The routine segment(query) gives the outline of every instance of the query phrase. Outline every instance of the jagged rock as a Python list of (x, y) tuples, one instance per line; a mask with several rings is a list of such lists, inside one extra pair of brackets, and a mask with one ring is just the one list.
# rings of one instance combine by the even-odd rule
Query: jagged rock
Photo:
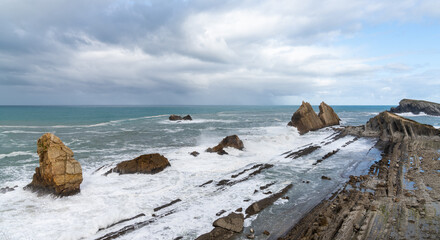
[(80, 185), (83, 181), (81, 164), (73, 158), (74, 155), (71, 149), (64, 145), (62, 141), (56, 136), (50, 133), (46, 133), (39, 138), (37, 144), (37, 152), (39, 155), (39, 167), (37, 167), (31, 183), (24, 188), (36, 191), (51, 193), (62, 196), (74, 195), (80, 191)]
[(339, 125), (340, 121), (340, 119), (338, 116), (330, 106), (323, 102), (322, 101), (319, 107), (320, 111), (318, 115), (322, 122), (324, 126), (326, 126)]
[(177, 115), (173, 115), (175, 114), (169, 116), (169, 120), (172, 121), (182, 120), (182, 117)]
[(166, 167), (171, 166), (168, 159), (158, 153), (148, 154), (142, 155), (132, 160), (124, 161), (120, 163), (114, 168), (108, 171), (105, 175), (106, 175), (112, 172), (116, 172), (120, 174), (124, 174), (143, 173), (152, 174), (157, 173), (165, 169)]
[(244, 219), (244, 215), (240, 213), (241, 214), (234, 213), (230, 213), (228, 216), (217, 219), (213, 224), (214, 227), (220, 227), (237, 233), (242, 231), (243, 229)]
[(232, 231), (230, 231), (220, 227), (216, 227), (210, 232), (202, 235), (195, 239), (198, 240), (227, 240), (231, 239), (234, 235), (235, 233)]
[(194, 151), (189, 154), (195, 157), (197, 157), (200, 153), (196, 151)]
[(309, 103), (303, 101), (301, 106), (299, 108), (293, 115), (290, 122), (289, 121), (288, 126), (292, 126), (297, 128), (300, 134), (304, 134), (310, 131), (317, 130), (324, 127), (335, 125), (339, 124), (340, 119), (339, 118), (332, 108), (323, 102), (319, 106), (320, 110), (319, 115), (316, 114), (312, 107)]
[(290, 184), (277, 193), (274, 194), (266, 198), (260, 200), (250, 205), (245, 211), (245, 213), (249, 216), (259, 213), (261, 211), (272, 204), (281, 197), (285, 194), (286, 194), (289, 189), (294, 185)]
[(326, 176), (321, 176), (321, 179), (324, 180), (331, 180), (331, 178)]
[(209, 148), (205, 151), (210, 152), (217, 152), (219, 155), (228, 154), (224, 149), (226, 147), (232, 147), (241, 150), (244, 148), (244, 145), (237, 135), (233, 135), (225, 137), (217, 146), (216, 146), (212, 148)]
[(392, 107), (389, 111), (395, 113), (399, 113), (410, 112), (416, 114), (421, 114), (419, 113), (423, 112), (429, 115), (440, 116), (440, 104), (421, 100), (403, 99), (399, 102), (399, 106), (395, 107), (396, 108)]
[(387, 141), (400, 140), (406, 138), (415, 138), (425, 136), (425, 137), (440, 136), (440, 130), (437, 129), (430, 125), (418, 123), (418, 122), (405, 118), (389, 112), (385, 111), (370, 119), (366, 124), (364, 133), (361, 133), (365, 136), (374, 136), (378, 137), (383, 141)]
[(11, 188), (12, 187), (5, 186), (7, 187), (1, 188), (0, 189), (0, 193), (4, 193), (3, 194), (7, 192), (14, 191), (16, 187), (17, 187), (19, 186), (15, 186)]
[(184, 116), (182, 119), (185, 120), (192, 120), (192, 117), (189, 115)]

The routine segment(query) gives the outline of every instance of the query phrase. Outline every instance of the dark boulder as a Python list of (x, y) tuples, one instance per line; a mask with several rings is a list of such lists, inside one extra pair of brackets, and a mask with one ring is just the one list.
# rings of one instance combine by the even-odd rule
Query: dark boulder
[(176, 115), (172, 114), (174, 115), (170, 115), (169, 118), (170, 121), (175, 121), (186, 120), (191, 121), (192, 119), (193, 118), (189, 115), (187, 115), (183, 117), (179, 116), (180, 115)]
[(189, 115), (184, 116), (182, 119), (185, 120), (192, 120), (192, 117)]
[(172, 114), (174, 115), (170, 115), (169, 118), (170, 121), (176, 121), (184, 119), (180, 116), (176, 115)]
[(419, 114), (422, 112), (427, 113), (425, 114), (436, 116), (440, 116), (440, 104), (438, 103), (430, 102), (421, 100), (403, 99), (399, 102), (399, 106), (395, 107), (396, 108), (392, 107), (389, 112), (397, 113), (401, 113), (410, 112), (414, 114)]
[(120, 163), (114, 168), (108, 171), (105, 175), (106, 175), (112, 172), (116, 172), (120, 174), (126, 174), (141, 173), (152, 174), (160, 172), (166, 168), (166, 167), (171, 166), (167, 158), (157, 153), (152, 154), (148, 154), (142, 155), (132, 160), (124, 161)]
[(200, 153), (196, 151), (194, 151), (189, 154), (195, 157), (197, 157)]
[(216, 152), (220, 155), (229, 154), (223, 149), (226, 147), (232, 147), (241, 150), (243, 150), (244, 146), (243, 142), (241, 141), (237, 135), (233, 135), (225, 137), (217, 146), (216, 146), (212, 148), (209, 148), (205, 151), (210, 152)]
[(228, 216), (217, 219), (213, 224), (214, 227), (220, 227), (237, 233), (242, 231), (243, 229), (244, 219), (244, 215), (240, 213), (241, 214), (235, 213), (230, 213)]

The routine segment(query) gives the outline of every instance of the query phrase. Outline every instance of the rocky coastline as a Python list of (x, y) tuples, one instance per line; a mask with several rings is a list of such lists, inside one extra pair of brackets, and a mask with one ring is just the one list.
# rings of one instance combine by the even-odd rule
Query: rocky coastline
[[(356, 137), (341, 147), (342, 148), (362, 138), (373, 138), (378, 140), (375, 148), (382, 150), (382, 158), (371, 166), (367, 175), (350, 176), (349, 181), (331, 196), (317, 205), (297, 222), (288, 223), (291, 227), (289, 231), (272, 235), (277, 236), (283, 235), (280, 239), (435, 239), (440, 236), (440, 184), (438, 180), (440, 173), (440, 130), (428, 125), (419, 123), (387, 111), (383, 112), (372, 118), (363, 126), (334, 127), (340, 123), (340, 119), (333, 109), (323, 102), (319, 105), (320, 113), (316, 114), (309, 103), (304, 102), (293, 115), (288, 125), (296, 127), (301, 135), (326, 127), (332, 127), (336, 132), (321, 144), (326, 145), (348, 135)], [(25, 189), (63, 196), (67, 196), (79, 193), (82, 180), (82, 172), (80, 164), (73, 157), (73, 152), (55, 135), (46, 133), (37, 142), (37, 151), (40, 157), (40, 165), (36, 170), (32, 181)], [(244, 220), (260, 212), (281, 198), (288, 200), (285, 194), (294, 186), (291, 182), (275, 193), (267, 192), (268, 196), (255, 202), (250, 202), (245, 210), (241, 208), (227, 214), (224, 209), (217, 213), (218, 219), (213, 222), (213, 230), (196, 238), (201, 240), (210, 239), (236, 239), (240, 237), (263, 239), (272, 239), (270, 232), (259, 229), (260, 235), (256, 235), (251, 227), (250, 234), (242, 232)], [(99, 169), (106, 168), (105, 176), (111, 173), (126, 174), (136, 173), (155, 174), (171, 166), (167, 158), (158, 153), (142, 155), (134, 159), (118, 163), (115, 167), (104, 166)], [(272, 164), (257, 164), (225, 179), (214, 179), (195, 187), (215, 186), (219, 191), (249, 179), (272, 167)], [(111, 232), (97, 239), (113, 239), (124, 235), (159, 219), (175, 213), (174, 209), (168, 210), (173, 205), (183, 201), (179, 198), (154, 209), (154, 213), (150, 219), (126, 226), (116, 231)], [(216, 146), (205, 151), (221, 155), (228, 154), (223, 148), (245, 149), (243, 142), (236, 134), (225, 138)], [(319, 149), (321, 145), (310, 145), (298, 150), (281, 153), (286, 158), (295, 159), (309, 154)], [(147, 217), (143, 212), (131, 218), (121, 220), (105, 228), (107, 229), (132, 220)], [(339, 148), (328, 153), (314, 163), (316, 165), (339, 152)], [(276, 182), (259, 187), (263, 190)], [(13, 191), (13, 188), (4, 188), (2, 192)], [(200, 154), (195, 151), (190, 154), (196, 157)], [(322, 180), (332, 180), (326, 176), (322, 176)]]
[(395, 113), (407, 113), (407, 112), (415, 114), (425, 113), (426, 114), (436, 116), (440, 116), (440, 104), (432, 102), (420, 100), (404, 99), (403, 99), (399, 102), (399, 106), (390, 108), (390, 112)]

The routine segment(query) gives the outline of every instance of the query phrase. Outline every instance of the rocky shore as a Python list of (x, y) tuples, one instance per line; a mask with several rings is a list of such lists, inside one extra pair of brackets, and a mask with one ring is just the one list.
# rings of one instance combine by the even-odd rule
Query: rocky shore
[(328, 199), (323, 201), (307, 214), (288, 232), (281, 239), (285, 240), (296, 239), (438, 239), (440, 235), (440, 151), (440, 131), (429, 125), (424, 125), (388, 112), (383, 112), (368, 121), (365, 126), (342, 128), (338, 130), (342, 135), (349, 134), (361, 137), (375, 137), (379, 138), (377, 145), (383, 152), (381, 160), (376, 162), (371, 166), (368, 174), (360, 176), (350, 176), (350, 181), (341, 189)]
[(399, 102), (399, 106), (391, 108), (389, 112), (398, 113), (404, 113), (409, 112), (415, 114), (425, 113), (429, 115), (438, 116), (440, 116), (440, 104), (421, 100), (403, 99)]

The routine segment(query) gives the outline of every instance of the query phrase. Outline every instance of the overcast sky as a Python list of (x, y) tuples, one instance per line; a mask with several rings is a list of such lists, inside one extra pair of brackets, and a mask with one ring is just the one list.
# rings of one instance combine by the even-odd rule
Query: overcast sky
[(19, 104), (43, 105), (150, 104), (300, 104), (303, 99), (317, 105), (323, 100), (330, 104), (382, 104), (395, 105), (404, 97), (440, 102), (440, 1), (436, 0), (377, 0), (299, 0), (275, 1), (251, 0), (247, 1), (209, 0), (109, 1), (103, 0), (0, 0), (0, 105)]

